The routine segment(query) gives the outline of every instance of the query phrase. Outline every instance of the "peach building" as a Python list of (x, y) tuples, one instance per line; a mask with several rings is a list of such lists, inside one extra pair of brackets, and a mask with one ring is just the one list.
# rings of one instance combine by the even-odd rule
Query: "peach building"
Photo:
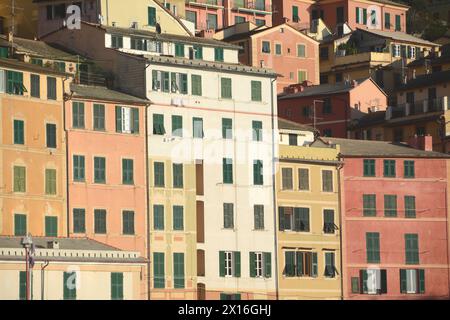
[(63, 92), (67, 78), (67, 74), (50, 69), (5, 58), (0, 58), (0, 165), (1, 169), (0, 182), (0, 235), (8, 235), (23, 236), (30, 232), (34, 236), (66, 236), (66, 183), (65, 174), (66, 170), (65, 139), (63, 119)]
[[(87, 237), (123, 250), (138, 251), (143, 257), (147, 256), (146, 176), (145, 109), (147, 101), (101, 87), (96, 87), (72, 84), (65, 105), (68, 151), (67, 149), (68, 165), (68, 217), (67, 232), (70, 237)], [(140, 298), (146, 298), (144, 279)]]

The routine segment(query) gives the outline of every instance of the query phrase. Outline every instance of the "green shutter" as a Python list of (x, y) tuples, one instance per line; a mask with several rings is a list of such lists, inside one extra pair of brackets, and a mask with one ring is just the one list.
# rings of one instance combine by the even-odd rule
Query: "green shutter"
[(27, 291), (26, 280), (26, 271), (19, 271), (19, 300), (26, 300), (27, 296), (26, 296), (27, 294), (26, 289)]
[(406, 293), (407, 289), (407, 283), (406, 274), (406, 270), (404, 269), (400, 269), (400, 292), (402, 293)]
[(293, 251), (286, 251), (285, 254), (285, 268), (283, 274), (286, 276), (291, 277), (295, 276), (295, 252)]
[(404, 197), (405, 209), (405, 217), (408, 218), (415, 218), (416, 216), (416, 211), (415, 196), (406, 196)]
[[(306, 57), (306, 49), (305, 45), (301, 44), (298, 44), (297, 47), (297, 57), (301, 57), (302, 58)], [(302, 79), (305, 80), (307, 79)]]
[(397, 215), (397, 196), (395, 195), (384, 195), (385, 212), (385, 216), (388, 217), (396, 217)]
[(368, 293), (368, 283), (367, 285), (368, 278), (368, 274), (366, 270), (360, 270), (360, 287), (361, 293)]
[(318, 275), (318, 256), (317, 252), (312, 252), (312, 277), (317, 277)]
[(25, 236), (27, 233), (27, 216), (22, 214), (15, 214), (14, 217), (14, 235), (17, 236)]
[(415, 176), (415, 162), (413, 161), (404, 161), (404, 178), (414, 178)]
[(374, 177), (375, 175), (375, 160), (371, 159), (364, 159), (364, 176), (367, 177)]
[(224, 52), (223, 48), (215, 48), (215, 61), (219, 62), (223, 62), (224, 60)]
[(152, 7), (148, 7), (148, 25), (151, 26), (156, 26), (156, 8)]
[(256, 254), (254, 252), (250, 252), (249, 254), (250, 268), (250, 276), (251, 278), (255, 278), (256, 276)]
[(419, 293), (421, 294), (425, 293), (425, 271), (424, 269), (420, 269), (418, 270), (419, 286)]
[(261, 81), (251, 81), (251, 100), (254, 101), (262, 101), (262, 90)]
[(367, 259), (367, 263), (378, 263), (380, 262), (379, 243), (379, 233), (366, 233), (366, 243)]
[(116, 132), (120, 133), (121, 131), (122, 133), (122, 111), (121, 113), (122, 108), (120, 106), (116, 106), (115, 108), (116, 122)]
[(95, 209), (94, 212), (94, 230), (95, 234), (106, 234), (106, 210), (100, 209)]
[(192, 95), (201, 96), (202, 94), (202, 79), (200, 75), (191, 75), (191, 81), (192, 91)]
[(124, 235), (133, 235), (135, 234), (134, 221), (134, 211), (123, 211), (122, 216), (123, 226), (123, 230), (122, 230)]
[(164, 187), (165, 185), (164, 165), (164, 163), (162, 162), (154, 162), (154, 186), (157, 187)]
[(296, 252), (296, 274), (297, 276), (301, 276), (305, 275), (303, 273), (304, 268), (303, 263), (303, 257), (304, 253), (302, 252)]
[(262, 141), (262, 122), (260, 121), (252, 121), (252, 129), (253, 141)]
[(202, 138), (204, 137), (203, 126), (203, 119), (201, 118), (194, 117), (193, 120), (193, 137), (196, 138)]
[(184, 211), (182, 206), (173, 206), (173, 229), (176, 230), (184, 230), (183, 211)]
[(26, 169), (25, 167), (15, 166), (14, 167), (14, 192), (26, 192)]
[(112, 272), (111, 275), (111, 299), (114, 300), (123, 300), (123, 273)]
[(57, 217), (52, 217), (48, 216), (46, 217), (45, 218), (45, 236), (48, 237), (56, 237), (58, 236), (57, 227)]
[(360, 8), (358, 7), (356, 7), (356, 23), (358, 23), (359, 25), (360, 21)]
[(64, 272), (63, 281), (63, 296), (64, 300), (76, 300), (76, 273), (74, 272)]
[(157, 230), (164, 230), (164, 206), (162, 205), (154, 205), (153, 208), (153, 212), (154, 218), (153, 216), (154, 224), (154, 229)]
[(292, 16), (293, 14), (292, 21), (294, 22), (298, 22), (299, 18), (298, 11), (298, 6), (292, 6)]
[(173, 164), (173, 187), (176, 188), (183, 188), (183, 164)]
[(14, 120), (14, 144), (18, 144), (23, 145), (24, 143), (24, 121), (20, 120)]
[(359, 278), (357, 277), (351, 277), (351, 292), (355, 294), (356, 294), (360, 293), (359, 282)]
[(232, 82), (231, 78), (221, 78), (221, 98), (226, 99), (231, 99), (232, 97)]
[(180, 289), (185, 288), (185, 284), (184, 265), (184, 253), (174, 253), (173, 255), (174, 271), (174, 288), (176, 289)]
[(240, 252), (233, 252), (234, 268), (234, 276), (236, 277), (240, 277), (241, 275), (241, 256)]
[(367, 9), (362, 9), (363, 11), (363, 24), (366, 25), (367, 23)]
[(164, 126), (164, 115), (162, 114), (153, 114), (153, 134), (158, 135), (164, 135), (166, 132)]
[(267, 278), (271, 278), (272, 273), (271, 262), (271, 253), (269, 252), (265, 252), (263, 253), (264, 271), (264, 277)]
[(131, 113), (132, 119), (132, 127), (131, 132), (135, 134), (138, 134), (139, 132), (139, 109), (137, 108), (131, 108), (132, 115)]
[(395, 18), (395, 31), (400, 31), (401, 29), (401, 19), (400, 15), (396, 15)]
[(226, 184), (232, 184), (233, 182), (233, 164), (232, 159), (227, 158), (223, 158), (223, 183)]
[(219, 271), (220, 277), (225, 277), (225, 253), (224, 251), (220, 251), (219, 254)]
[(153, 252), (153, 269), (154, 279), (153, 284), (154, 288), (165, 288), (165, 261), (164, 257), (165, 257), (164, 253)]
[(405, 234), (405, 250), (406, 264), (419, 264), (419, 256), (418, 239), (418, 235), (416, 234)]
[(182, 116), (174, 115), (172, 115), (172, 135), (175, 136), (182, 137), (183, 135), (183, 129)]
[(232, 119), (226, 118), (222, 118), (222, 138), (225, 139), (232, 139)]

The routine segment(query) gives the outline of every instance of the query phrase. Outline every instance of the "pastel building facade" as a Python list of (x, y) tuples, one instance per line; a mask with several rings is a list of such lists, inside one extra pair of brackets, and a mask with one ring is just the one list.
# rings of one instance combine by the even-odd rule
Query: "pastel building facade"
[(0, 155), (2, 171), (0, 178), (0, 183), (3, 187), (0, 198), (0, 235), (23, 236), (29, 233), (38, 236), (67, 236), (66, 227), (66, 208), (67, 194), (65, 173), (66, 169), (66, 145), (63, 116), (63, 94), (66, 83), (66, 74), (15, 60), (2, 58), (0, 62), (0, 76), (1, 140)]
[(342, 239), (344, 274), (343, 291), (344, 299), (447, 299), (449, 295), (448, 254), (448, 244), (446, 236), (448, 225), (446, 204), (447, 175), (447, 155), (431, 151), (431, 142), (425, 138), (410, 143), (415, 147), (384, 142), (336, 139), (326, 139), (341, 146), (340, 160), (344, 162), (340, 181), (341, 187)]

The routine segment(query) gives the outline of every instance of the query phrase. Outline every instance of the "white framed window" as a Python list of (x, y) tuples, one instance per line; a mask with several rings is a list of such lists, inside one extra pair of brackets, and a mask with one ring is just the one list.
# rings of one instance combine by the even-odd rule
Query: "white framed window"
[(125, 133), (131, 133), (131, 108), (126, 107), (122, 107), (121, 111), (122, 113), (122, 132)]
[(228, 277), (232, 277), (233, 275), (233, 252), (225, 252), (225, 276)]
[(416, 59), (416, 51), (415, 47), (411, 46), (408, 46), (409, 53), (409, 57), (412, 59)]
[(401, 46), (397, 44), (393, 46), (394, 52), (394, 54), (393, 52), (394, 57), (400, 57)]
[(263, 275), (263, 254), (260, 252), (256, 252), (255, 254), (256, 272), (256, 277), (262, 277)]
[(379, 269), (368, 269), (367, 272), (367, 293), (370, 294), (376, 294), (379, 292), (377, 291), (381, 289), (381, 270)]
[(418, 287), (417, 278), (418, 280), (417, 270), (413, 269), (409, 269), (411, 270), (406, 270), (406, 292), (411, 294), (419, 292), (418, 291)]

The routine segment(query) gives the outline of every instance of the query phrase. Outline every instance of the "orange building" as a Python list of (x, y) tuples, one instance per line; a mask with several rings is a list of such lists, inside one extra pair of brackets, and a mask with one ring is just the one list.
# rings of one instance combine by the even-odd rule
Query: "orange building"
[(0, 58), (0, 144), (0, 165), (1, 169), (0, 182), (0, 235), (9, 235), (22, 236), (30, 232), (34, 236), (66, 236), (66, 196), (67, 195), (65, 174), (66, 170), (65, 137), (63, 126), (63, 89), (67, 82), (67, 74), (55, 70), (17, 61), (12, 59)]

